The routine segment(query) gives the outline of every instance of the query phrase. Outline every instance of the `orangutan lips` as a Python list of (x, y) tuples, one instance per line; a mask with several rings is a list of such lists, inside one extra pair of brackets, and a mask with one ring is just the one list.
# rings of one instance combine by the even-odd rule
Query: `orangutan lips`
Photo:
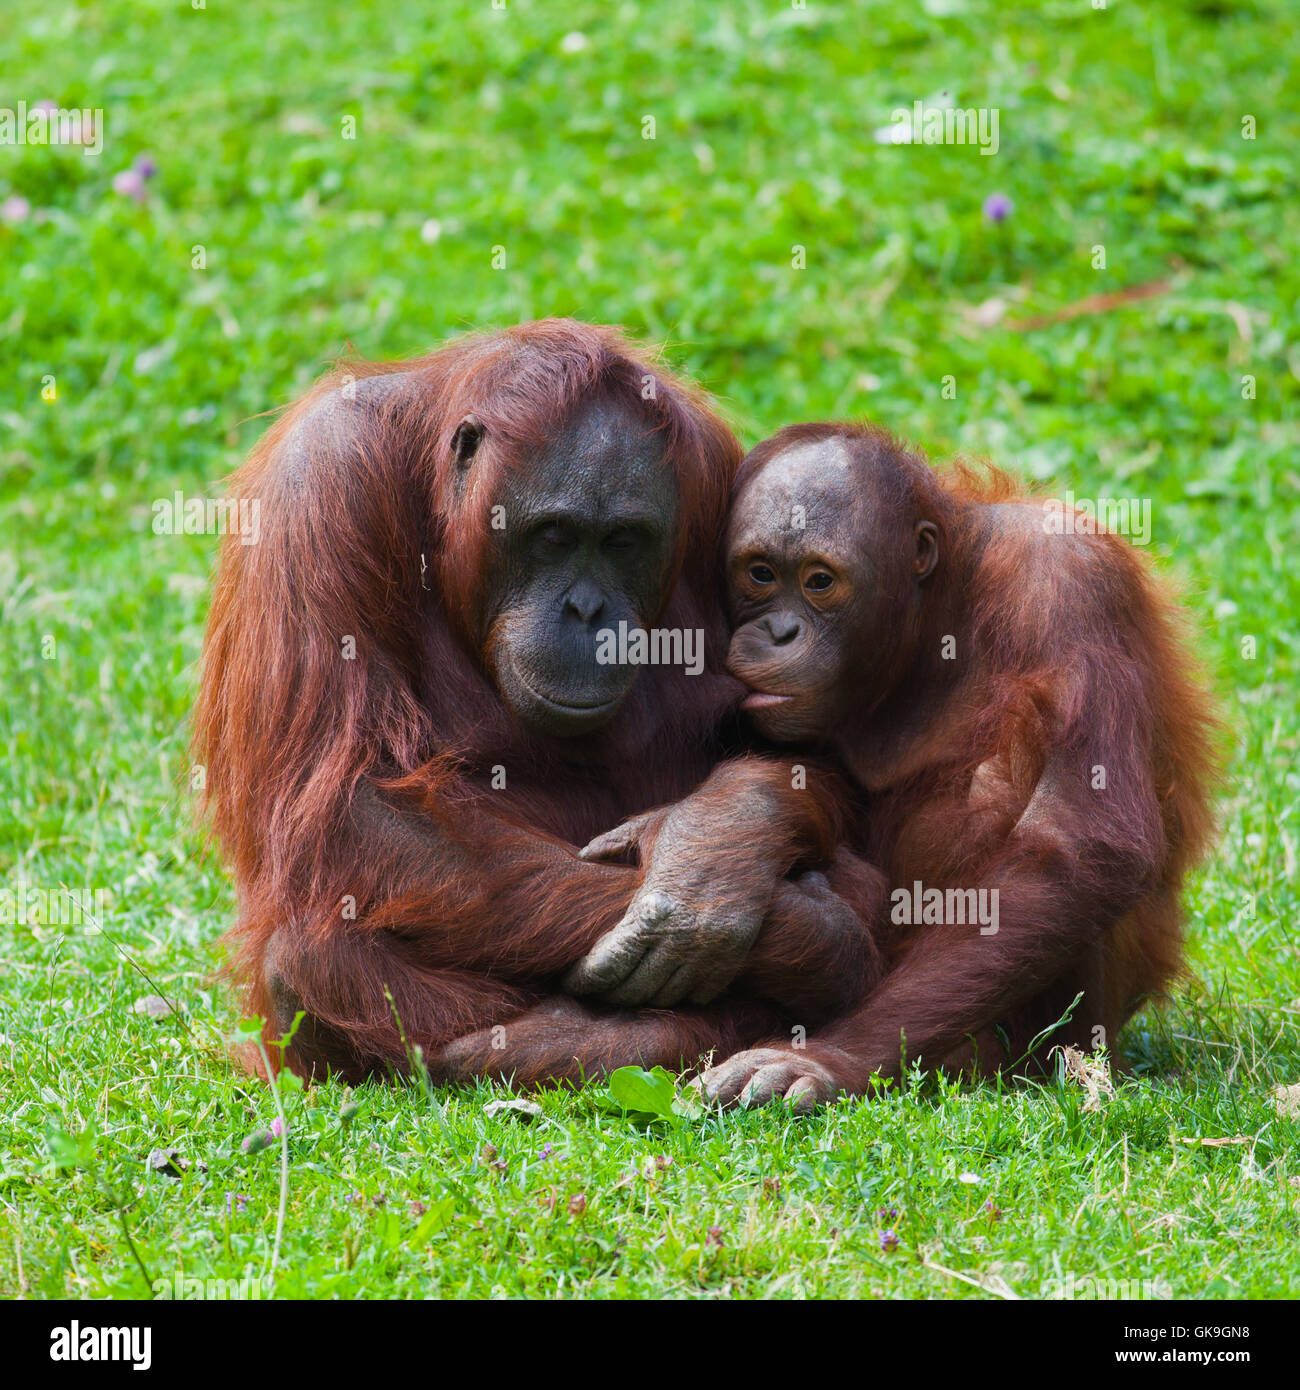
[(742, 702), (741, 708), (745, 710), (756, 710), (774, 707), (787, 702), (792, 698), (791, 696), (758, 692), (750, 692)]

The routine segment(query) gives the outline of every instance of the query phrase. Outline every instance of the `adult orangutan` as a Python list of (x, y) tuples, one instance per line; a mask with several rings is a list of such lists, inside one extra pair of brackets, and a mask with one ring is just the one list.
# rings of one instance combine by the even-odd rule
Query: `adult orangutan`
[[(288, 1061), (304, 1074), (331, 1068), (351, 1080), (405, 1065), (415, 1045), (438, 1080), (494, 1072), (529, 1081), (640, 1061), (679, 1064), (714, 1046), (731, 1050), (793, 1023), (828, 1017), (858, 996), (871, 977), (874, 949), (861, 921), (878, 910), (881, 877), (836, 849), (841, 809), (833, 787), (813, 770), (809, 791), (757, 758), (724, 763), (727, 719), (743, 690), (720, 669), (726, 642), (719, 559), (726, 504), (740, 449), (700, 395), (640, 356), (612, 330), (556, 319), (462, 340), (407, 364), (357, 364), (322, 381), (267, 434), (233, 482), (233, 494), (260, 504), (259, 542), (225, 541), (209, 621), (194, 742), (215, 830), (234, 868), (241, 914), (232, 934), (247, 1004), (276, 1036), (304, 1012)], [(701, 634), (705, 669), (601, 663), (599, 634), (624, 625)], [(641, 867), (582, 861), (573, 848), (627, 815), (687, 797), (680, 831), (670, 813)], [(559, 994), (557, 981), (605, 937), (595, 963), (614, 955), (634, 974), (642, 1014), (589, 1008)], [(713, 847), (724, 812), (738, 851), (705, 872), (695, 852), (700, 820)]]
[(859, 849), (888, 876), (893, 907), (881, 924), (886, 974), (855, 1010), (811, 1036), (803, 1050), (785, 1043), (739, 1053), (703, 1075), (703, 1090), (720, 1101), (788, 1099), (806, 1109), (840, 1091), (862, 1093), (873, 1073), (898, 1074), (901, 1057), (987, 1068), (1016, 1063), (1082, 993), (1072, 1019), (1047, 1042), (1109, 1047), (1134, 1008), (1169, 981), (1180, 965), (1180, 885), (1211, 833), (1207, 789), (1214, 771), (1213, 713), (1181, 642), (1179, 615), (1134, 548), (1052, 503), (1021, 495), (1002, 474), (983, 481), (964, 468), (942, 477), (880, 430), (837, 425), (789, 427), (751, 452), (738, 477), (726, 548), (734, 631), (727, 665), (752, 690), (743, 707), (768, 739), (832, 752), (869, 798), (868, 833)]

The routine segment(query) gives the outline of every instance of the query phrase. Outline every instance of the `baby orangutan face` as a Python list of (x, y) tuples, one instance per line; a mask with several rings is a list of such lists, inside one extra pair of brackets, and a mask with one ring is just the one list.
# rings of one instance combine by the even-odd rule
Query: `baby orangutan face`
[(898, 626), (912, 619), (917, 586), (933, 569), (938, 557), (936, 527), (909, 514), (910, 504), (885, 486), (889, 471), (875, 444), (828, 433), (810, 439), (799, 437), (807, 427), (798, 427), (791, 442), (768, 453), (773, 441), (758, 447), (750, 460), (762, 460), (742, 483), (733, 503), (728, 532), (727, 573), (733, 632), (727, 663), (730, 671), (751, 689), (742, 706), (762, 735), (781, 743), (827, 740), (838, 725), (881, 697), (899, 642)]

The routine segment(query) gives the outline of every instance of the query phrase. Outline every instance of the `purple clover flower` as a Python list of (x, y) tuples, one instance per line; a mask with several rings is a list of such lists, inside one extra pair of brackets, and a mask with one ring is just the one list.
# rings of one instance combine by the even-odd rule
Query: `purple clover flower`
[(1014, 204), (1008, 196), (1000, 192), (991, 194), (983, 202), (983, 214), (986, 220), (995, 224), (1000, 224), (1009, 218), (1014, 210)]
[(143, 204), (147, 196), (144, 176), (137, 169), (127, 169), (116, 174), (112, 181), (113, 190), (120, 195), (132, 198), (135, 202)]

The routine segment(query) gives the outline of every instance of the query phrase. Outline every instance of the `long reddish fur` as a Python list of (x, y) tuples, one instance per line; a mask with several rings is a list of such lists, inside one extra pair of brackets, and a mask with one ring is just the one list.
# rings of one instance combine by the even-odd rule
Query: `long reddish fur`
[[(247, 1010), (273, 1019), (272, 975), (286, 979), (296, 1000), (347, 1045), (331, 1063), (363, 1072), (405, 1058), (393, 1007), (408, 1038), (429, 1047), (533, 997), (541, 982), (582, 954), (620, 916), (637, 881), (633, 870), (578, 863), (571, 848), (631, 813), (683, 796), (709, 770), (719, 713), (735, 701), (735, 688), (717, 665), (726, 649), (716, 566), (722, 523), (740, 446), (701, 395), (609, 328), (550, 320), (457, 341), (417, 360), (396, 363), (348, 362), (322, 379), (265, 436), (232, 481), (232, 495), (261, 500), (261, 541), (224, 540), (211, 608), (193, 734), (194, 757), (206, 770), (205, 811), (234, 871), (240, 916), (229, 936)], [(675, 667), (647, 670), (607, 734), (592, 745), (588, 777), (565, 776), (552, 750), (526, 732), (505, 707), (476, 657), (483, 638), (476, 603), (487, 558), (488, 516), (502, 468), (523, 468), (581, 402), (602, 393), (622, 402), (662, 438), (679, 487), (680, 543), (663, 625), (706, 629), (709, 669), (694, 680)], [(371, 787), (427, 817), (483, 871), (455, 871), (422, 841), (358, 832), (358, 796)], [(497, 446), (492, 465), (476, 469), (466, 498), (457, 499), (449, 436), (468, 412), (476, 414)], [(511, 791), (485, 796), (476, 775), (494, 763), (509, 766)], [(340, 921), (345, 894), (358, 904), (355, 923)], [(356, 659), (339, 659), (344, 636), (355, 638)]]
[[(1214, 821), (1210, 796), (1221, 766), (1222, 730), (1204, 674), (1192, 654), (1186, 615), (1173, 590), (1129, 542), (1103, 531), (1064, 537), (1043, 532), (1040, 496), (997, 468), (959, 463), (942, 472), (875, 426), (809, 425), (789, 427), (751, 452), (738, 474), (736, 491), (774, 455), (795, 444), (839, 436), (894, 460), (900, 515), (920, 514), (938, 524), (941, 561), (914, 632), (903, 634), (899, 650), (913, 652), (880, 704), (846, 732), (849, 765), (871, 799), (867, 839), (857, 847), (895, 886), (999, 887), (1003, 929), (975, 941), (955, 928), (881, 929), (889, 967), (860, 1009), (816, 1036), (838, 1054), (841, 1081), (861, 1091), (873, 1069), (896, 1073), (902, 1052), (934, 1064), (959, 1054), (969, 1061), (975, 1038), (985, 1061), (1010, 1061), (982, 1030), (1007, 1021), (1017, 1050), (1085, 993), (1072, 1024), (1049, 1040), (1113, 1047), (1117, 1030), (1143, 1001), (1162, 992), (1182, 968), (1181, 884), (1210, 843)], [(1099, 764), (1108, 770), (1106, 791), (1076, 795), (1045, 821), (1022, 817), (1049, 762), (1072, 778)], [(951, 682), (942, 717), (918, 725), (916, 715), (934, 682)], [(961, 663), (938, 661), (941, 634), (960, 630), (964, 632)]]

